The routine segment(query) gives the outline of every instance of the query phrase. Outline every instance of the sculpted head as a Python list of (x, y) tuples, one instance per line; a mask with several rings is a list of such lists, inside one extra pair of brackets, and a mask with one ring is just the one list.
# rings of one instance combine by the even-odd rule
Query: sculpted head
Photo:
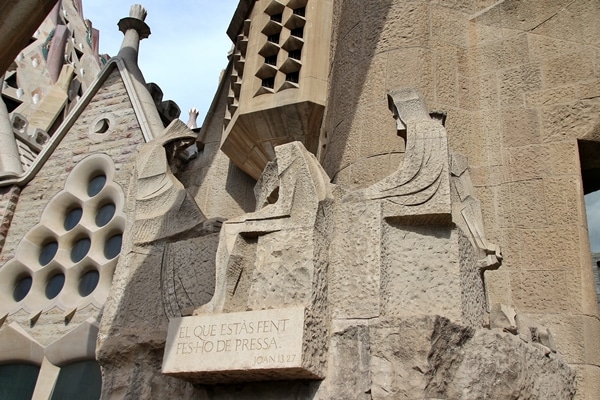
[(423, 101), (419, 92), (413, 88), (402, 88), (393, 90), (388, 93), (388, 107), (393, 114), (396, 121), (398, 131), (402, 137), (407, 128), (407, 124), (411, 121), (428, 119), (430, 118), (427, 112), (424, 101)]

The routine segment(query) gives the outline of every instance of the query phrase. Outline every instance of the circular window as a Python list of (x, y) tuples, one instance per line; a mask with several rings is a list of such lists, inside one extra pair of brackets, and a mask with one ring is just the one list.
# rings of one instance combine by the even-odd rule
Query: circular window
[(55, 241), (48, 243), (44, 245), (40, 252), (39, 259), (39, 263), (43, 266), (47, 265), (53, 259), (57, 252), (58, 248), (58, 243)]
[(15, 285), (13, 292), (13, 299), (17, 302), (23, 300), (28, 293), (31, 288), (32, 284), (32, 277), (27, 276), (20, 279)]
[(88, 196), (92, 197), (98, 194), (106, 184), (106, 175), (102, 174), (97, 176), (90, 180), (87, 190)]
[(107, 132), (110, 126), (110, 122), (107, 118), (103, 118), (99, 120), (98, 120), (94, 126), (93, 131), (97, 134), (102, 134)]
[(64, 286), (65, 278), (64, 274), (60, 273), (51, 277), (47, 283), (45, 290), (45, 294), (48, 299), (52, 299), (56, 297), (60, 292)]
[(64, 228), (68, 231), (74, 228), (78, 224), (81, 219), (83, 212), (82, 208), (80, 207), (76, 207), (78, 208), (71, 209), (67, 214), (64, 221)]
[(111, 220), (114, 215), (116, 210), (116, 206), (112, 202), (101, 207), (97, 212), (95, 220), (97, 227), (101, 227), (107, 224)]
[(99, 272), (96, 270), (90, 270), (83, 275), (80, 280), (78, 288), (79, 294), (83, 297), (85, 297), (92, 293), (98, 284), (99, 280)]
[(104, 250), (104, 254), (107, 259), (111, 259), (115, 257), (120, 253), (122, 242), (122, 234), (118, 234), (109, 238), (106, 243)]
[(91, 242), (89, 238), (82, 238), (75, 243), (71, 251), (71, 260), (76, 263), (82, 260), (87, 254), (91, 246)]

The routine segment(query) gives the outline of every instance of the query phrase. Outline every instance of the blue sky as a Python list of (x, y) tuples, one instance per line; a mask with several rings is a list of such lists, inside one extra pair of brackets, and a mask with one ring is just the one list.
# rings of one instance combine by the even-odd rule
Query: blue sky
[[(231, 47), (231, 42), (225, 33), (239, 0), (144, 0), (139, 2), (149, 11), (145, 22), (151, 27), (152, 35), (147, 39), (143, 40), (140, 46), (139, 64), (147, 82), (158, 83), (164, 94), (163, 100), (174, 100), (182, 110), (181, 119), (187, 121), (189, 108), (194, 107), (199, 109), (198, 125), (201, 125), (217, 87), (220, 74), (227, 64), (227, 54)], [(113, 56), (117, 54), (124, 36), (118, 29), (117, 24), (120, 18), (128, 16), (130, 6), (137, 1), (126, 2), (119, 0), (83, 0), (84, 17), (92, 21), (94, 27), (100, 30), (100, 52)]]

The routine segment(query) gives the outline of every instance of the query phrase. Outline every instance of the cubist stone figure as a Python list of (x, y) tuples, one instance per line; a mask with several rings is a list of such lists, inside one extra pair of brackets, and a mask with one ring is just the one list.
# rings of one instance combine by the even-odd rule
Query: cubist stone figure
[(398, 208), (397, 211), (384, 212), (385, 216), (436, 215), (440, 217), (449, 215), (450, 199), (448, 172), (448, 150), (446, 133), (441, 120), (432, 118), (427, 112), (425, 105), (418, 92), (411, 88), (401, 88), (388, 93), (388, 100), (389, 106), (397, 122), (398, 133), (406, 142), (406, 149), (404, 162), (396, 171), (387, 177), (367, 188), (350, 194), (343, 200), (348, 201), (359, 201), (380, 199), (384, 200), (384, 208)]
[[(332, 199), (327, 176), (311, 153), (298, 141), (276, 147), (276, 159), (268, 165), (255, 188), (259, 210), (227, 221), (223, 225), (217, 259), (217, 268), (215, 296), (209, 303), (195, 311), (200, 313), (260, 309), (285, 306), (310, 306), (315, 297), (322, 297), (324, 287), (322, 271), (318, 271), (318, 245), (326, 238), (317, 237), (319, 225), (318, 214)], [(248, 260), (236, 261), (237, 257), (245, 258), (239, 247), (251, 246), (253, 242), (256, 249), (250, 252)]]
[[(223, 222), (216, 257), (215, 293), (211, 300), (194, 311), (194, 317), (171, 320), (163, 365), (163, 373), (184, 378), (196, 383), (216, 383), (273, 379), (323, 378), (327, 345), (327, 250), (329, 242), (328, 211), (332, 198), (328, 178), (312, 154), (298, 141), (276, 147), (276, 159), (268, 164), (256, 186), (257, 211)], [(199, 360), (198, 355), (206, 355), (205, 360)], [(265, 322), (271, 327), (265, 330)], [(189, 337), (190, 342), (180, 340)]]

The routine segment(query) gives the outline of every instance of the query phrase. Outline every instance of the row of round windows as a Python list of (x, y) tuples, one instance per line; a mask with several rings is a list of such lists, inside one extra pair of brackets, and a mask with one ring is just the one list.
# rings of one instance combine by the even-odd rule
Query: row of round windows
[[(99, 271), (95, 269), (90, 269), (83, 273), (79, 280), (78, 290), (81, 297), (85, 297), (91, 294), (95, 289), (99, 281)], [(45, 294), (46, 298), (51, 299), (55, 298), (62, 290), (65, 282), (65, 276), (63, 272), (59, 272), (50, 276), (45, 285)], [(30, 291), (33, 283), (33, 276), (27, 275), (18, 280), (15, 285), (13, 292), (13, 298), (17, 303), (24, 299)], [(122, 243), (122, 234), (117, 234), (109, 238), (106, 242), (104, 248), (104, 255), (109, 260), (113, 259), (120, 254)], [(91, 246), (91, 242), (89, 238), (83, 238), (76, 242), (71, 251), (71, 260), (76, 263), (82, 260), (87, 254)], [(40, 255), (40, 263), (44, 265), (48, 264), (54, 257), (58, 249), (58, 243), (52, 242), (42, 248)]]
[[(92, 269), (82, 274), (79, 280), (78, 291), (80, 296), (85, 297), (91, 294), (96, 288), (99, 282), (100, 275), (98, 270)], [(45, 288), (45, 296), (49, 299), (54, 299), (63, 289), (65, 281), (65, 274), (61, 272), (50, 277), (47, 282)], [(16, 284), (13, 291), (13, 299), (18, 302), (24, 299), (30, 291), (33, 283), (33, 278), (30, 276), (24, 276)]]
[[(83, 237), (75, 242), (71, 248), (70, 253), (71, 262), (76, 263), (82, 260), (89, 252), (91, 245), (91, 241), (89, 237)], [(53, 240), (45, 244), (40, 251), (39, 258), (39, 263), (43, 266), (47, 265), (53, 260), (59, 249), (59, 245), (57, 241)], [(110, 237), (106, 242), (104, 248), (104, 256), (109, 260), (114, 258), (120, 253), (122, 240), (122, 234), (117, 234)]]
[[(111, 220), (114, 215), (116, 210), (116, 206), (112, 203), (109, 203), (102, 206), (97, 210), (95, 218), (95, 223), (98, 227), (102, 227), (106, 225)], [(64, 221), (63, 225), (66, 231), (70, 231), (78, 225), (83, 215), (83, 209), (80, 207), (74, 207), (69, 210), (66, 215)]]

